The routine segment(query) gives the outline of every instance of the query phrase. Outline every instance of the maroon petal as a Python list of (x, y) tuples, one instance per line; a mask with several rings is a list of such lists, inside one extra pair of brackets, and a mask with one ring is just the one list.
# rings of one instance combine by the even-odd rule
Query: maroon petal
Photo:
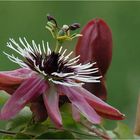
[[(104, 79), (104, 78), (103, 76), (100, 80), (100, 83), (85, 83), (85, 85), (83, 87), (88, 90), (88, 91), (92, 93), (98, 97), (103, 100), (107, 100), (107, 94), (106, 83)], [(102, 74), (97, 74), (100, 75)]]
[(62, 86), (58, 86), (59, 91), (63, 92), (66, 96), (67, 94), (67, 96), (71, 102), (80, 112), (81, 113), (91, 122), (95, 124), (99, 124), (101, 120), (100, 117), (88, 103), (85, 99), (83, 95), (80, 95), (82, 94), (78, 91), (77, 90), (78, 87), (70, 87)]
[(30, 110), (31, 110), (33, 114), (33, 118), (35, 122), (42, 122), (46, 120), (48, 116), (46, 108), (44, 104), (43, 98), (42, 95), (35, 100), (37, 101), (32, 102), (30, 106)]
[(20, 85), (0, 85), (0, 90), (2, 90), (6, 92), (11, 95), (12, 95), (19, 86)]
[(35, 78), (30, 78), (23, 82), (21, 85), (15, 92), (11, 97), (6, 103), (2, 109), (0, 115), (0, 119), (8, 120), (9, 119), (16, 115), (22, 108), (34, 98), (38, 97), (40, 94), (47, 90), (48, 87), (47, 86), (45, 82), (39, 77), (33, 77)]
[(43, 97), (44, 101), (48, 114), (48, 115), (52, 121), (58, 128), (62, 126), (62, 120), (59, 108), (59, 95), (54, 89), (54, 87), (52, 87), (48, 92), (43, 94)]
[(80, 87), (76, 87), (76, 89), (74, 86), (75, 90), (76, 90), (84, 96), (88, 102), (98, 113), (99, 114), (104, 117), (107, 118), (116, 120), (120, 120), (124, 119), (124, 113), (123, 115), (120, 111), (106, 103), (99, 98), (92, 94), (88, 91), (85, 89)]
[(80, 120), (80, 113), (76, 107), (72, 104), (71, 107), (72, 105), (72, 113), (73, 119), (77, 122), (81, 121)]
[(31, 76), (31, 73), (32, 71), (28, 69), (22, 68), (19, 69), (11, 71), (1, 72), (0, 73), (0, 86), (3, 85), (13, 85), (22, 83), (23, 81)]

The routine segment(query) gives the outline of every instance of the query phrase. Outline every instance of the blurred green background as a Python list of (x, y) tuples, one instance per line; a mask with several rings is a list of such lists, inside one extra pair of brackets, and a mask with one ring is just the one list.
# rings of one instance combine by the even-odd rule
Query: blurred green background
[[(6, 43), (9, 37), (16, 39), (19, 37), (26, 37), (30, 42), (32, 38), (38, 42), (38, 43), (42, 40), (49, 41), (53, 46), (53, 42), (50, 37), (50, 34), (46, 31), (45, 26), (47, 21), (46, 17), (47, 13), (49, 13), (57, 18), (60, 24), (64, 23), (69, 24), (75, 22), (80, 22), (82, 27), (90, 20), (97, 17), (103, 18), (108, 24), (112, 30), (113, 38), (113, 57), (112, 64), (108, 72), (107, 76), (108, 98), (108, 102), (112, 105), (116, 107), (122, 112), (126, 114), (126, 119), (127, 120), (123, 121), (133, 128), (134, 127), (136, 108), (138, 95), (140, 90), (139, 83), (140, 85), (140, 42), (140, 15), (139, 17), (140, 9), (140, 2), (96, 2), (92, 1), (88, 2), (77, 1), (65, 2), (66, 1), (58, 2), (46, 2), (40, 2), (0, 2), (0, 71), (14, 69), (19, 67), (17, 65), (10, 62), (2, 52), (7, 50)], [(74, 43), (70, 43), (71, 49), (76, 41)]]

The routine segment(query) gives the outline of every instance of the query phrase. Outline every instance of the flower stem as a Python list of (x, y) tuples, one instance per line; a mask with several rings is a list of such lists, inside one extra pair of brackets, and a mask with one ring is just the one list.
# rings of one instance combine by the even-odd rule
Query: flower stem
[(16, 135), (18, 133), (9, 131), (4, 130), (0, 130), (1, 135), (2, 134), (11, 135)]
[(1, 130), (0, 128), (0, 134), (8, 135), (12, 135), (13, 136), (19, 134), (24, 134), (29, 136), (34, 137), (34, 135), (26, 133), (20, 132), (14, 132), (5, 130)]
[[(93, 135), (82, 133), (74, 130), (63, 128), (61, 128), (61, 130), (67, 131), (77, 134), (86, 136), (91, 137), (93, 137)], [(48, 127), (48, 129), (52, 129), (59, 130), (56, 128), (52, 127)]]
[(97, 136), (106, 140), (111, 140), (111, 139), (108, 135), (107, 133), (104, 133), (100, 131), (95, 128), (92, 128), (88, 125), (83, 122), (81, 122), (79, 123), (90, 131), (96, 134)]
[(56, 43), (55, 52), (57, 53), (60, 48), (62, 44), (63, 43), (57, 40)]

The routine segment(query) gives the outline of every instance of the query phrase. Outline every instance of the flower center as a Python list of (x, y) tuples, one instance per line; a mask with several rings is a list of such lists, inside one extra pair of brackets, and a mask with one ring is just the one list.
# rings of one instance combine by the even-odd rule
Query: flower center
[[(40, 73), (40, 71), (44, 72), (44, 74), (48, 76), (52, 76), (51, 74), (55, 72), (58, 73), (67, 73), (74, 72), (74, 69), (70, 68), (69, 66), (65, 66), (65, 64), (68, 62), (64, 62), (62, 58), (62, 60), (60, 60), (61, 56), (61, 54), (53, 52), (49, 55), (45, 54), (41, 54), (37, 53), (31, 54), (29, 55), (33, 58), (32, 59), (28, 57), (24, 57), (27, 59), (24, 62), (33, 70)], [(57, 77), (59, 76), (55, 76), (53, 77)]]
[(9, 40), (11, 41), (7, 43), (7, 47), (15, 51), (19, 54), (25, 59), (23, 60), (22, 60), (12, 54), (13, 55), (10, 55), (4, 52), (11, 61), (18, 64), (22, 67), (25, 68), (30, 69), (44, 76), (44, 78), (56, 84), (60, 84), (68, 86), (80, 86), (84, 84), (86, 82), (92, 82), (90, 83), (96, 82), (100, 82), (100, 80), (101, 76), (93, 76), (91, 75), (98, 72), (98, 68), (92, 66), (96, 63), (81, 64), (77, 64), (79, 61), (80, 56), (77, 56), (71, 59), (70, 58), (70, 57), (73, 52), (66, 54), (67, 50), (68, 49), (63, 50), (62, 46), (55, 52), (50, 50), (48, 42), (46, 46), (43, 40), (42, 43), (42, 47), (41, 44), (36, 44), (32, 39), (32, 45), (29, 44), (26, 39), (23, 40), (19, 37), (20, 45), (12, 39)]

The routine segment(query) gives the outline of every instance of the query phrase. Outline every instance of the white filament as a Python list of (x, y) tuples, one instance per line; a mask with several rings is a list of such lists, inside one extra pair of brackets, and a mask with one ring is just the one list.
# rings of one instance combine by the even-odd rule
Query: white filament
[[(72, 56), (73, 51), (66, 55), (65, 54), (67, 51), (67, 49), (63, 50), (63, 47), (61, 46), (58, 52), (60, 55), (58, 62), (58, 66), (62, 64), (65, 67), (69, 67), (67, 68), (73, 69), (73, 72), (62, 72), (64, 71), (59, 72), (55, 72), (51, 73), (51, 78), (48, 78), (48, 80), (56, 84), (59, 84), (67, 86), (81, 86), (86, 82), (92, 83), (96, 82), (100, 82), (100, 80), (101, 76), (93, 76), (89, 74), (97, 73), (98, 72), (98, 68), (93, 68), (93, 65), (97, 64), (95, 63), (97, 62), (92, 63), (82, 64), (77, 64), (79, 63), (80, 55), (70, 59), (71, 54)], [(46, 46), (43, 40), (41, 45), (39, 44), (37, 45), (33, 39), (31, 46), (26, 39), (24, 36), (23, 41), (20, 37), (19, 40), (20, 44), (18, 44), (15, 40), (10, 38), (10, 42), (7, 42), (7, 47), (11, 49), (19, 54), (23, 57), (32, 60), (35, 69), (41, 74), (45, 76), (50, 76), (38, 67), (40, 66), (38, 65), (36, 65), (36, 60), (32, 57), (38, 55), (36, 54), (43, 55), (51, 55), (52, 52), (47, 41)], [(8, 53), (4, 52), (4, 53), (12, 62), (16, 63), (22, 67), (27, 68), (29, 68), (29, 66), (20, 59), (12, 54), (10, 56)], [(44, 59), (42, 56), (41, 66), (44, 67)], [(56, 76), (58, 80), (55, 79)]]

